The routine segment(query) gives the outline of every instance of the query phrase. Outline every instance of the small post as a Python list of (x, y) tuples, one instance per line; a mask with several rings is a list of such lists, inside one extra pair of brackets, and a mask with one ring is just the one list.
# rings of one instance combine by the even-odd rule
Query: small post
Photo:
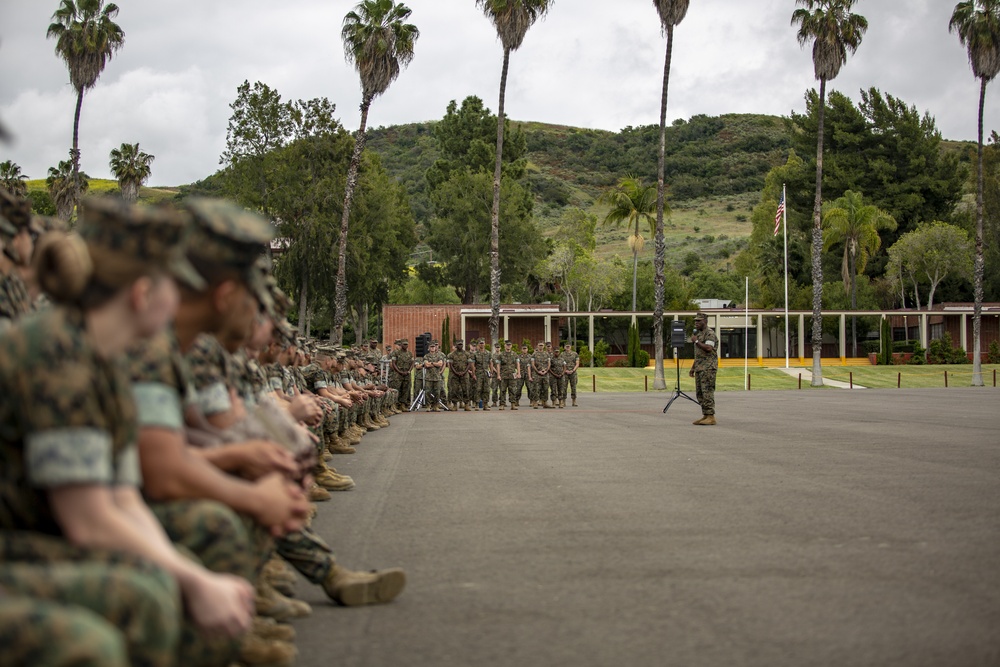
[(800, 372), (798, 375), (798, 389), (801, 390), (802, 382), (802, 375)]
[(993, 371), (993, 385), (995, 389), (997, 386), (997, 371), (995, 368)]
[(645, 391), (648, 392), (648, 376), (644, 376), (645, 386)]
[(898, 372), (897, 375), (897, 388), (901, 388), (901, 372)]
[(596, 394), (596, 375), (592, 375), (592, 392)]
[(945, 388), (948, 388), (948, 373), (946, 369), (944, 372), (944, 384)]
[(748, 373), (747, 378), (747, 390), (750, 391), (752, 387), (751, 388), (752, 378), (752, 374)]
[(849, 389), (853, 389), (853, 371), (849, 372)]

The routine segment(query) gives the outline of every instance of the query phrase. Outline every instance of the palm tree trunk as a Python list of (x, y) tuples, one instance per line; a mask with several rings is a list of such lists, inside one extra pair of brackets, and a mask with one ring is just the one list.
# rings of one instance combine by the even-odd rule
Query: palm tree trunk
[[(78, 205), (80, 198), (80, 180), (79, 176), (80, 168), (80, 153), (78, 145), (79, 127), (84, 91), (82, 89), (78, 91), (78, 96), (75, 110), (73, 132), (73, 141), (71, 155), (73, 170), (73, 206), (69, 213), (72, 215), (72, 211)], [(69, 222), (69, 216), (65, 219)]]
[(822, 325), (822, 300), (823, 284), (822, 261), (822, 226), (821, 216), (824, 130), (825, 110), (825, 95), (826, 79), (821, 77), (817, 148), (816, 187), (813, 216), (812, 247), (813, 314), (812, 327), (813, 364), (811, 386), (823, 386), (821, 359), (823, 334)]
[(331, 334), (334, 344), (340, 345), (343, 341), (343, 327), (346, 315), (347, 303), (346, 264), (346, 253), (350, 211), (357, 182), (361, 156), (364, 148), (367, 119), (372, 98), (365, 96), (360, 107), (361, 113), (361, 121), (359, 130), (355, 140), (355, 145), (348, 171), (344, 200), (340, 232), (338, 256), (338, 270), (336, 280), (335, 307), (334, 320)]
[[(856, 270), (856, 263), (855, 254), (856, 250), (852, 242), (850, 257), (851, 293), (851, 309), (856, 311), (856, 291), (857, 293), (856, 285), (857, 281)], [(856, 317), (857, 316), (852, 314), (852, 325), (851, 329), (852, 335), (852, 356), (857, 357)]]
[(498, 118), (495, 167), (493, 187), (493, 196), (491, 226), (490, 257), (491, 266), (490, 273), (491, 313), (489, 324), (490, 329), (491, 345), (496, 349), (498, 339), (500, 294), (499, 242), (499, 221), (500, 193), (502, 170), (502, 153), (504, 137), (505, 103), (505, 91), (508, 73), (510, 52), (510, 48), (505, 48), (500, 86), (498, 109)]
[(636, 312), (637, 304), (637, 265), (638, 249), (633, 249), (633, 279), (632, 302), (632, 312)]
[(654, 238), (654, 343), (655, 347), (654, 382), (654, 390), (666, 389), (663, 362), (663, 330), (665, 248), (664, 229), (665, 185), (665, 135), (669, 80), (672, 52), (673, 24), (667, 26), (667, 43), (661, 94), (660, 129), (658, 155), (657, 210)]
[(306, 335), (306, 317), (308, 302), (309, 272), (304, 270), (302, 277), (302, 281), (300, 293), (298, 320), (298, 330), (301, 335)]
[(983, 121), (985, 97), (987, 80), (982, 78), (978, 119), (977, 177), (976, 226), (974, 272), (974, 305), (973, 328), (973, 365), (972, 386), (983, 386), (981, 362), (981, 319), (983, 295), (984, 260), (983, 227), (984, 206), (983, 199), (984, 182), (983, 171)]

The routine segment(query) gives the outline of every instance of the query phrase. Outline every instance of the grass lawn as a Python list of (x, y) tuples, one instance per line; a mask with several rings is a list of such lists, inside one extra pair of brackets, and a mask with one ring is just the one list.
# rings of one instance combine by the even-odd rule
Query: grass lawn
[[(971, 385), (972, 364), (965, 365), (931, 366), (852, 367), (830, 366), (824, 368), (824, 378), (848, 382), (852, 372), (855, 384), (870, 388), (896, 388), (897, 374), (901, 374), (900, 381), (901, 388), (944, 388), (944, 371), (948, 372), (948, 387), (966, 387)], [(579, 370), (578, 390), (580, 394), (591, 392), (596, 384), (596, 392), (642, 392), (646, 390), (648, 377), (648, 390), (653, 392), (654, 374), (653, 369), (613, 368), (592, 369), (583, 367)], [(753, 367), (749, 369), (751, 390), (797, 390), (798, 379), (776, 369)], [(717, 380), (717, 391), (744, 391), (744, 372), (742, 368), (724, 368), (719, 370)], [(983, 364), (983, 380), (986, 387), (993, 388), (994, 371), (1000, 370), (1000, 365)], [(694, 379), (687, 376), (687, 370), (681, 368), (681, 390), (694, 395)], [(667, 388), (664, 392), (673, 392), (676, 381), (676, 371), (668, 366), (665, 370)], [(802, 385), (803, 390), (812, 389), (805, 380)], [(823, 390), (833, 390), (827, 386)]]

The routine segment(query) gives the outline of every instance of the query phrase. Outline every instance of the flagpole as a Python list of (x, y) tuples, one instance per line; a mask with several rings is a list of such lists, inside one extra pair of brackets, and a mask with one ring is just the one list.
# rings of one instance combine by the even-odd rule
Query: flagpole
[(787, 202), (785, 184), (783, 184), (782, 200), (785, 204), (783, 212), (784, 242), (784, 290), (785, 322), (785, 338), (786, 364), (785, 368), (789, 369), (789, 321), (788, 298), (788, 263), (787, 234)]

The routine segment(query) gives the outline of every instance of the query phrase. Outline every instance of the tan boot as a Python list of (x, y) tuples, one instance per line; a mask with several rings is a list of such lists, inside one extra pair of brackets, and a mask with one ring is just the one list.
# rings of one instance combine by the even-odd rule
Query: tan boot
[(505, 410), (505, 404), (501, 403), (498, 409), (501, 411)]
[(538, 402), (536, 401), (532, 401), (531, 403), (531, 407), (534, 409), (538, 409), (539, 407)]
[(260, 576), (273, 586), (276, 590), (287, 596), (294, 595), (297, 580), (291, 569), (286, 566), (284, 561), (276, 557), (268, 561), (262, 569)]
[(331, 470), (324, 464), (314, 467), (313, 474), (316, 483), (329, 491), (345, 491), (353, 489), (355, 486), (353, 479), (348, 476), (337, 473)]
[(296, 631), (292, 626), (283, 623), (279, 623), (272, 618), (259, 616), (255, 616), (253, 622), (251, 632), (266, 640), (277, 640), (287, 642), (294, 642), (296, 635)]
[(542, 408), (547, 409), (554, 409), (555, 406), (548, 403), (548, 401), (544, 401), (543, 403), (542, 401)]
[(691, 423), (694, 425), (702, 425), (707, 417), (708, 416), (703, 416), (703, 417)]
[(271, 585), (264, 581), (258, 579), (255, 600), (257, 614), (273, 618), (278, 621), (285, 621), (297, 618), (304, 618), (312, 614), (311, 608), (307, 603), (287, 597), (275, 590)]
[(464, 405), (464, 411), (472, 411), (472, 408), (469, 402), (466, 402)]
[(308, 494), (308, 499), (312, 502), (321, 502), (330, 500), (331, 496), (329, 492), (315, 483), (310, 488)]
[(519, 410), (518, 409), (518, 405), (516, 402), (511, 404), (511, 411)]
[(327, 438), (326, 445), (327, 451), (331, 454), (352, 454), (356, 452), (356, 449), (340, 440), (339, 436), (333, 435)]
[(572, 405), (573, 407), (577, 407), (578, 406), (577, 401), (576, 397), (572, 398)]
[(259, 666), (276, 667), (290, 667), (295, 664), (297, 656), (297, 648), (288, 641), (276, 639), (268, 639), (255, 632), (249, 632), (240, 641), (238, 657), (239, 664), (249, 667)]
[(397, 568), (367, 572), (350, 571), (334, 563), (330, 571), (322, 584), (323, 589), (331, 599), (345, 606), (357, 606), (390, 602), (400, 594), (405, 586), (406, 580), (404, 570)]
[(700, 421), (700, 425), (716, 425), (717, 423), (714, 415), (707, 415)]

